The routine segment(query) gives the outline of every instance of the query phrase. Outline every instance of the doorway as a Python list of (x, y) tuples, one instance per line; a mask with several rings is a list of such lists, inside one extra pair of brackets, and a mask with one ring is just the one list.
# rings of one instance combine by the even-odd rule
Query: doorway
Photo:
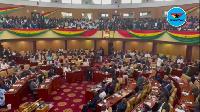
[(40, 13), (36, 12), (31, 12), (31, 18), (34, 19), (39, 19), (40, 17)]
[(112, 18), (115, 20), (119, 19), (119, 15), (112, 15)]

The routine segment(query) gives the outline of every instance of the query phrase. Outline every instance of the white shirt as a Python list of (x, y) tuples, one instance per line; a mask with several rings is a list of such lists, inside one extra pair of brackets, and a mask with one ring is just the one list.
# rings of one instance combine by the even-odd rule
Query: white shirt
[(6, 64), (7, 63), (3, 64), (3, 62), (1, 65), (1, 69), (6, 69), (10, 66)]
[(179, 59), (178, 58), (177, 63), (183, 63), (183, 59)]
[(105, 96), (106, 98), (106, 94), (104, 90), (103, 92), (100, 93), (99, 96), (102, 100)]
[(145, 56), (146, 57), (150, 58), (151, 57), (149, 53), (146, 53)]
[(71, 71), (71, 69), (66, 67), (65, 67), (63, 72), (67, 72)]
[(83, 66), (89, 66), (89, 62), (83, 62)]
[(160, 67), (163, 61), (162, 59), (158, 58), (157, 62), (157, 66)]
[(103, 112), (108, 112), (108, 110), (104, 110), (106, 111), (100, 111)]

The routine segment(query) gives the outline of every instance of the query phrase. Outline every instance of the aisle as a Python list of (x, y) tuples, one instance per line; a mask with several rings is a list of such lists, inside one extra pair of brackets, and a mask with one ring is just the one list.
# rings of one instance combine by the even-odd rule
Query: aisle
[[(50, 102), (53, 102), (54, 105), (53, 112), (81, 112), (82, 107), (85, 103), (85, 90), (96, 84), (94, 82), (90, 82), (84, 81), (83, 82), (71, 83), (65, 83), (57, 90), (52, 93), (52, 98), (51, 96)], [(28, 96), (22, 98), (23, 102), (28, 102), (30, 100)], [(7, 109), (0, 109), (1, 112), (6, 112)], [(8, 112), (12, 112), (17, 109), (13, 109)]]

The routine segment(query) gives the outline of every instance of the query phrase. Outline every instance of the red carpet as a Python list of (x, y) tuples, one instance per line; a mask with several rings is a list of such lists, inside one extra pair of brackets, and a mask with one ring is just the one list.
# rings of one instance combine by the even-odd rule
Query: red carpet
[[(54, 105), (54, 106), (51, 112), (81, 112), (82, 107), (85, 103), (85, 90), (96, 84), (94, 82), (90, 82), (84, 81), (83, 82), (71, 83), (63, 83), (63, 84), (60, 88), (52, 93), (52, 96), (50, 100)], [(27, 96), (22, 99), (23, 101), (22, 103), (30, 101), (29, 100), (29, 96)], [(13, 109), (8, 112), (12, 112), (17, 109)]]

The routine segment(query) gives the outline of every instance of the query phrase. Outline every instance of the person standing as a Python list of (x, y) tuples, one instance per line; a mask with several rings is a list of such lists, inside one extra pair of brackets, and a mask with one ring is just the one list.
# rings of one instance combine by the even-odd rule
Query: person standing
[(90, 66), (89, 66), (86, 71), (86, 78), (87, 82), (88, 80), (92, 81), (92, 70)]

